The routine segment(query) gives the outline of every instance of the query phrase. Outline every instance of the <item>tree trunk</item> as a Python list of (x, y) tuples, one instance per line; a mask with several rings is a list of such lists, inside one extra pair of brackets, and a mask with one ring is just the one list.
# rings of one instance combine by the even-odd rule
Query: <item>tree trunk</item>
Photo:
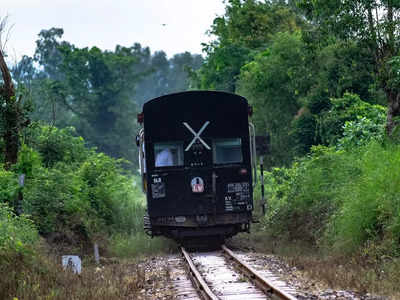
[(0, 96), (3, 102), (3, 113), (1, 117), (3, 118), (4, 128), (3, 136), (5, 147), (4, 151), (5, 157), (5, 169), (9, 169), (11, 166), (17, 162), (18, 153), (19, 145), (19, 135), (18, 120), (19, 116), (18, 109), (18, 105), (16, 101), (14, 88), (11, 77), (10, 72), (5, 61), (3, 53), (0, 48), (0, 69), (2, 74), (3, 82), (3, 86), (0, 87)]
[(399, 120), (396, 120), (396, 117), (400, 117), (400, 93), (392, 91), (388, 91), (386, 92), (388, 99), (387, 122), (386, 129), (388, 136), (392, 135), (393, 131), (399, 122)]
[(394, 48), (395, 50), (395, 24), (393, 18), (394, 17), (393, 12), (393, 5), (391, 0), (388, 0), (387, 5), (387, 20), (388, 22), (387, 27), (388, 43), (390, 56), (393, 56), (395, 53)]

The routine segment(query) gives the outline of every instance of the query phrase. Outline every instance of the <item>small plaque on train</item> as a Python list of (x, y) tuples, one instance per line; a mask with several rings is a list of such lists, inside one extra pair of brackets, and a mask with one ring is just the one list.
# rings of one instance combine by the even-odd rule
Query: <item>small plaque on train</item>
[(192, 192), (195, 193), (200, 193), (204, 192), (204, 182), (202, 178), (200, 177), (196, 177), (192, 179), (191, 184)]

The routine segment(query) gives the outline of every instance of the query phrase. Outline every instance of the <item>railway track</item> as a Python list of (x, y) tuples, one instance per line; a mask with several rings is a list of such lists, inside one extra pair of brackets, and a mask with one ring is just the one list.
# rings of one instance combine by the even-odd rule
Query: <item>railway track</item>
[(247, 263), (225, 246), (223, 245), (220, 251), (197, 253), (188, 253), (182, 246), (181, 250), (190, 279), (198, 293), (202, 299), (221, 300), (229, 299), (230, 300), (240, 300), (244, 299), (248, 300), (263, 299), (278, 299), (295, 300), (297, 298), (290, 294), (288, 288), (279, 284), (272, 279), (267, 279), (263, 277)]

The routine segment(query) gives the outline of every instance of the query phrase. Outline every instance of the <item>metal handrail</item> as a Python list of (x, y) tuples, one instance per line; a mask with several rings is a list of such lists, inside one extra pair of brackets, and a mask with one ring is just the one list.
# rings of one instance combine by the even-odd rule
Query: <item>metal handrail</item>
[(251, 164), (253, 172), (253, 186), (254, 188), (257, 183), (257, 165), (256, 152), (255, 133), (255, 126), (251, 123), (249, 123), (249, 128), (250, 144)]
[(144, 143), (144, 130), (145, 129), (141, 128), (138, 135), (139, 135), (139, 159), (140, 171), (142, 179), (142, 189), (143, 193), (146, 193), (145, 186), (145, 177), (144, 179), (145, 170), (144, 165), (145, 167), (145, 162)]

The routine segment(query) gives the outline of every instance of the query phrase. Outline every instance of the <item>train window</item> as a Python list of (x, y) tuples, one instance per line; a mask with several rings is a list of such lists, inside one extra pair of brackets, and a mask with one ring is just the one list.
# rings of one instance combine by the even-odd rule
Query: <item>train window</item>
[(215, 164), (241, 163), (243, 160), (242, 156), (241, 143), (241, 138), (234, 138), (232, 139), (218, 139), (213, 141), (213, 159)]
[(154, 145), (155, 163), (155, 167), (181, 166), (183, 166), (183, 142), (168, 142), (164, 143), (155, 143)]

